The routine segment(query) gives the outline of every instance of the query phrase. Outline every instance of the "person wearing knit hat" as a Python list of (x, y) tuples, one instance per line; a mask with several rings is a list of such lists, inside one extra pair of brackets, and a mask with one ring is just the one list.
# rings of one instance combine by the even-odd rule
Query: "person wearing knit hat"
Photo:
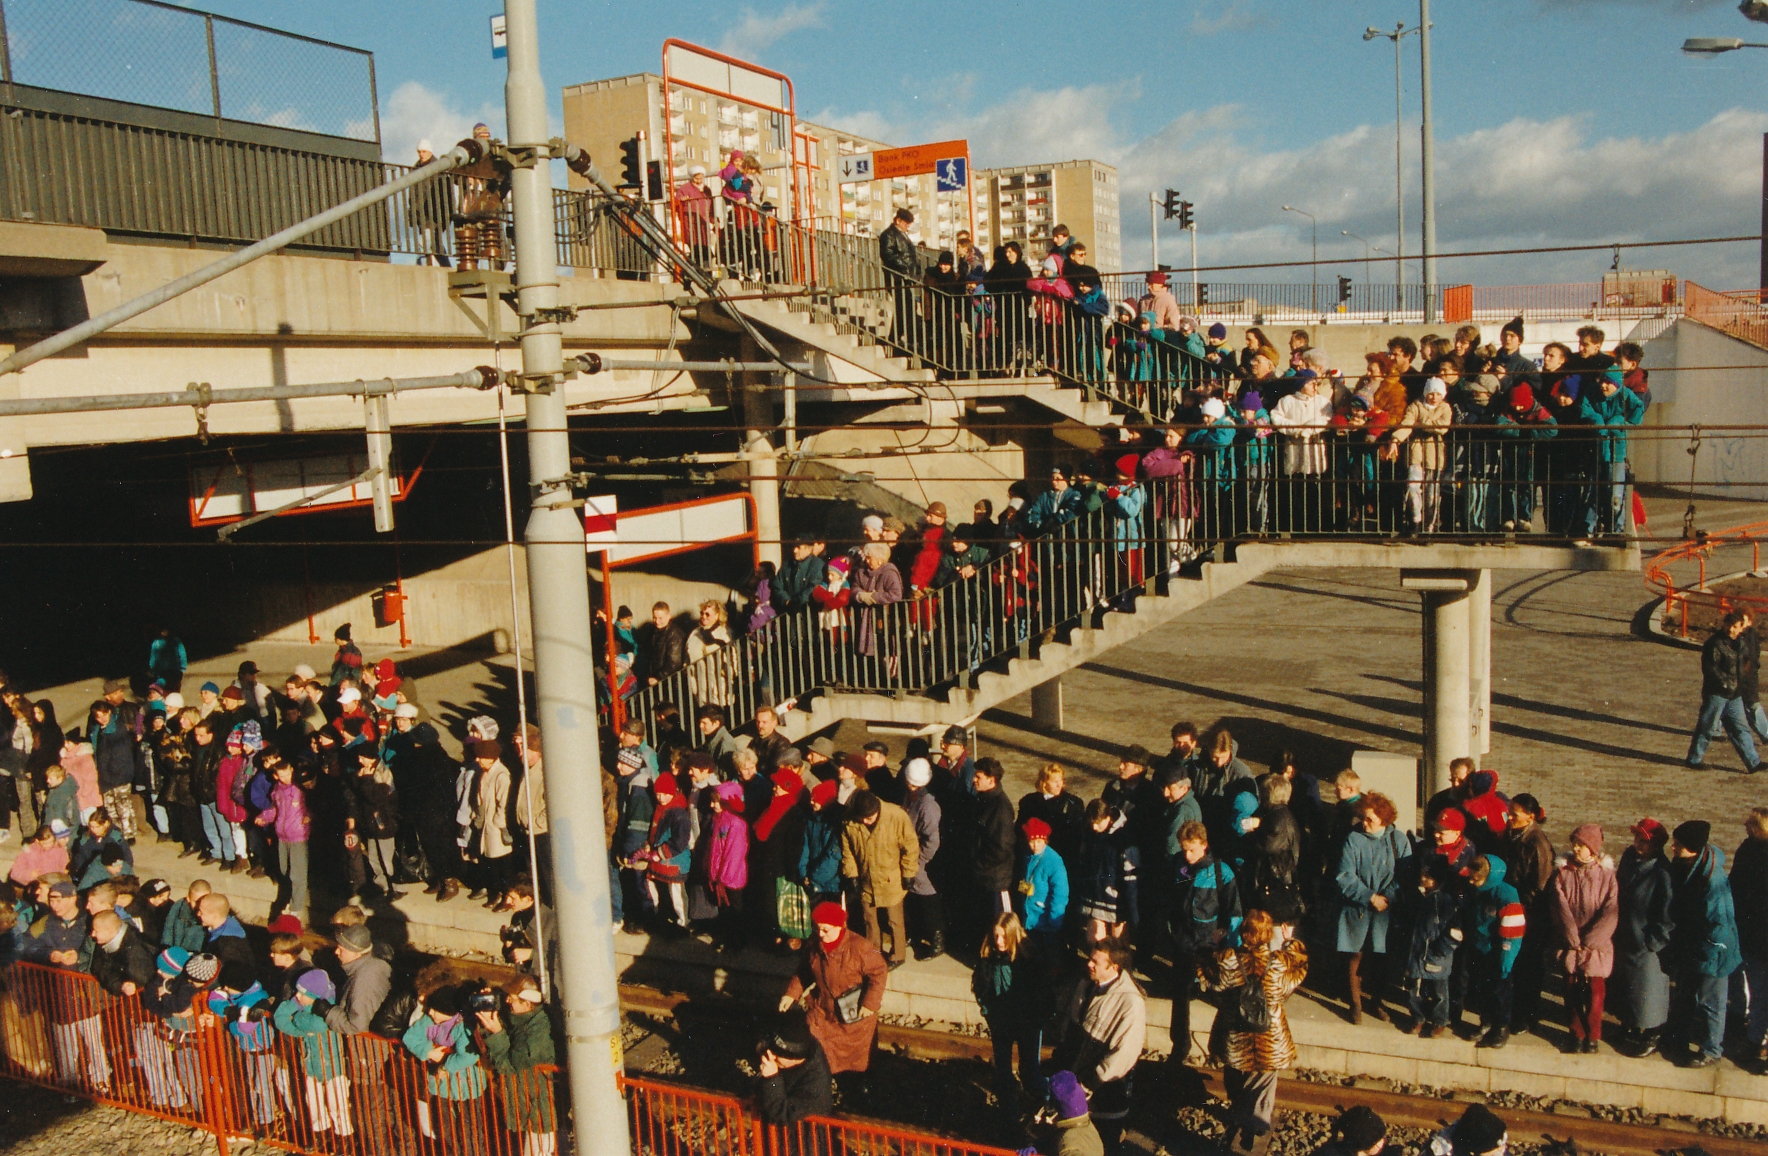
[(1441, 476), (1447, 465), (1447, 451), (1443, 439), (1455, 419), (1454, 411), (1447, 401), (1447, 384), (1439, 377), (1431, 377), (1425, 384), (1421, 397), (1408, 403), (1391, 435), (1392, 445), (1405, 444), (1407, 474), (1406, 505), (1411, 533), (1432, 534), (1439, 529), (1442, 492)]
[(184, 972), (187, 963), (192, 958), (191, 953), (181, 947), (173, 946), (164, 949), (156, 958), (156, 969), (159, 975), (167, 979), (175, 978)]
[(804, 886), (813, 905), (822, 900), (839, 898), (841, 891), (841, 867), (843, 852), (843, 836), (846, 820), (852, 816), (844, 812), (840, 799), (843, 783), (833, 779), (816, 784), (809, 792), (810, 814), (804, 824), (803, 847), (798, 860), (796, 877)]
[(807, 1116), (827, 1116), (833, 1113), (832, 1082), (827, 1059), (803, 1012), (793, 1009), (776, 1019), (757, 1044), (756, 1100), (762, 1120), (775, 1127), (794, 1128)]
[(314, 1000), (335, 1001), (336, 991), (332, 980), (328, 973), (321, 969), (313, 968), (300, 975), (296, 982), (296, 991)]
[(670, 934), (684, 934), (689, 926), (685, 886), (692, 855), (692, 816), (673, 773), (663, 772), (651, 786), (655, 802), (644, 852), (646, 866), (646, 886), (652, 909), (661, 913), (661, 895), (666, 891), (670, 899), (672, 924)]
[(1104, 1142), (1090, 1116), (1088, 1092), (1072, 1070), (1065, 1069), (1052, 1074), (1048, 1084), (1049, 1111), (1039, 1113), (1033, 1122), (1032, 1136), (1037, 1152), (1074, 1155), (1104, 1152)]
[(876, 1033), (877, 1017), (887, 985), (888, 964), (870, 939), (846, 931), (847, 912), (836, 902), (822, 902), (812, 912), (817, 942), (790, 980), (780, 1000), (779, 1012), (786, 1013), (804, 997), (808, 1027), (828, 1058), (831, 1073), (868, 1070)]
[(1016, 886), (1018, 905), (1025, 930), (1036, 936), (1050, 959), (1058, 949), (1069, 901), (1068, 871), (1059, 854), (1049, 847), (1050, 825), (1042, 819), (1033, 817), (1020, 825), (1029, 852), (1020, 866), (1020, 877)]
[(1502, 1120), (1482, 1104), (1474, 1103), (1469, 1106), (1457, 1121), (1432, 1136), (1424, 1148), (1428, 1156), (1502, 1156), (1507, 1147), (1507, 1127)]
[(843, 836), (842, 873), (859, 902), (868, 939), (882, 951), (887, 922), (890, 931), (889, 965), (892, 970), (908, 959), (909, 946), (904, 907), (908, 887), (920, 869), (919, 844), (913, 823), (904, 808), (882, 801), (868, 790), (854, 791), (846, 805), (847, 824)]
[(1596, 1053), (1600, 1039), (1607, 983), (1614, 966), (1614, 934), (1619, 918), (1619, 886), (1611, 861), (1602, 855), (1603, 833), (1597, 824), (1583, 824), (1573, 830), (1571, 854), (1561, 862), (1551, 884), (1550, 907), (1559, 959), (1566, 977), (1566, 1002), (1571, 1034), (1567, 1052)]
[(917, 871), (908, 882), (904, 908), (911, 949), (918, 960), (935, 958), (944, 952), (945, 918), (942, 900), (928, 870), (941, 845), (942, 808), (929, 788), (933, 773), (932, 764), (925, 757), (913, 757), (903, 764), (901, 807), (911, 822), (918, 844)]
[(222, 963), (217, 956), (204, 952), (189, 955), (184, 964), (183, 974), (199, 985), (206, 985), (213, 982), (219, 974)]
[(1507, 479), (1500, 485), (1500, 518), (1505, 532), (1528, 532), (1534, 513), (1536, 459), (1543, 455), (1535, 444), (1553, 438), (1558, 432), (1556, 419), (1538, 404), (1533, 388), (1524, 380), (1511, 386), (1507, 405), (1497, 411), (1495, 418), (1500, 434), (1519, 438), (1522, 444), (1511, 452), (1513, 468), (1506, 468)]
[(1669, 963), (1674, 987), (1664, 1046), (1665, 1055), (1689, 1067), (1704, 1068), (1716, 1064), (1720, 1058), (1727, 1008), (1729, 977), (1742, 963), (1733, 899), (1722, 850), (1710, 843), (1711, 825), (1703, 820), (1689, 820), (1675, 827), (1671, 843), (1670, 875), (1674, 885), (1671, 906), (1672, 932), (1664, 954)]

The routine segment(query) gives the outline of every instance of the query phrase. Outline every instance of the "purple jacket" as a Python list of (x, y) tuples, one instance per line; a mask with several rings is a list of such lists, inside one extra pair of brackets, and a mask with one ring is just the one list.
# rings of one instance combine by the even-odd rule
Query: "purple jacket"
[(707, 882), (713, 886), (721, 885), (728, 891), (737, 891), (746, 887), (748, 880), (747, 861), (748, 827), (743, 817), (725, 809), (714, 818), (711, 830), (711, 847), (707, 862)]
[(293, 783), (286, 784), (278, 783), (270, 792), (270, 806), (259, 814), (257, 822), (261, 825), (273, 825), (276, 840), (283, 843), (303, 843), (308, 841), (311, 821), (307, 806), (305, 791)]
[(1550, 888), (1553, 920), (1564, 969), (1567, 974), (1606, 978), (1612, 974), (1614, 963), (1613, 937), (1618, 923), (1618, 883), (1611, 861), (1605, 858), (1587, 867), (1579, 867), (1569, 858), (1561, 861)]

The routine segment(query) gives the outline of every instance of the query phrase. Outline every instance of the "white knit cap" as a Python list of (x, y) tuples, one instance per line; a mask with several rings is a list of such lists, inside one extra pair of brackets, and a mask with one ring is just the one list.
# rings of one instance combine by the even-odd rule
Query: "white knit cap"
[(305, 681), (313, 681), (316, 677), (316, 672), (312, 666), (305, 664), (297, 664), (293, 670), (294, 675)]
[(1431, 377), (1424, 386), (1423, 393), (1427, 396), (1434, 394), (1446, 396), (1447, 392), (1447, 384), (1439, 377)]
[(497, 738), (499, 733), (499, 726), (490, 716), (481, 715), (471, 718), (467, 725), (468, 736), (476, 740), (493, 740)]
[(1204, 416), (1213, 419), (1221, 418), (1226, 414), (1226, 408), (1221, 399), (1212, 397), (1205, 400), (1201, 407), (1201, 411)]
[(870, 515), (863, 519), (862, 524), (864, 528), (878, 531), (882, 531), (884, 524), (883, 519), (876, 515)]
[(408, 702), (397, 705), (393, 713), (395, 718), (402, 718), (415, 720), (418, 716), (418, 710), (416, 706)]
[(905, 781), (909, 787), (915, 788), (924, 787), (931, 781), (931, 766), (929, 760), (922, 758), (915, 758), (908, 761), (904, 770)]
[(176, 691), (167, 695), (164, 700), (166, 708), (168, 712), (174, 714), (185, 708), (185, 701), (182, 695)]

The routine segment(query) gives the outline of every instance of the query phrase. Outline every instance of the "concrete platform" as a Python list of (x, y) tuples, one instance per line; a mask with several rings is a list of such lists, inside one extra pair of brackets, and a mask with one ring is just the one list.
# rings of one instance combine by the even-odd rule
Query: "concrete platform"
[[(1454, 1038), (1425, 1041), (1367, 1017), (1362, 1025), (1348, 1025), (1340, 1011), (1305, 992), (1287, 1006), (1301, 1067), (1344, 1076), (1377, 1078), (1404, 1084), (1484, 1093), (1509, 1092), (1677, 1115), (1768, 1125), (1768, 1077), (1753, 1075), (1728, 1060), (1705, 1070), (1685, 1070), (1657, 1057), (1641, 1060), (1622, 1056), (1606, 1047), (1597, 1056), (1566, 1056), (1550, 1041), (1534, 1035), (1515, 1037), (1506, 1048), (1494, 1052)], [(622, 982), (693, 995), (723, 995), (771, 1006), (796, 966), (795, 957), (753, 948), (726, 956), (694, 938), (669, 939), (617, 932), (612, 935)], [(443, 905), (415, 888), (398, 903), (377, 908), (370, 922), (379, 938), (447, 955), (497, 959), (502, 918), (463, 896)], [(975, 1031), (983, 1022), (970, 992), (970, 969), (947, 955), (934, 960), (908, 963), (892, 973), (882, 1011), (920, 1026), (960, 1025)], [(136, 846), (137, 869), (142, 878), (165, 878), (180, 895), (194, 878), (206, 878), (229, 899), (246, 922), (264, 923), (277, 894), (273, 882), (199, 867), (195, 859), (178, 859), (176, 844), (157, 844), (150, 835)], [(1174, 1052), (1171, 1000), (1148, 1000), (1148, 1049), (1163, 1054)], [(1197, 1000), (1192, 1006), (1187, 1055), (1202, 1055), (1215, 1012), (1212, 1006)], [(0, 873), (9, 867), (19, 850), (15, 838), (0, 846)]]

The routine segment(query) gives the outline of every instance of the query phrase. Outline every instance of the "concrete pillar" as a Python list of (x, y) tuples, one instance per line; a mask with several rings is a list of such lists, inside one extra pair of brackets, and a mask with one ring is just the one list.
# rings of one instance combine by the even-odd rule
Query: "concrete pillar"
[[(779, 498), (778, 463), (770, 432), (776, 425), (772, 400), (760, 375), (746, 375), (749, 379), (743, 387), (742, 404), (745, 429), (743, 441), (744, 453), (753, 455), (748, 462), (749, 489), (755, 502), (760, 561), (771, 561), (777, 568), (783, 563), (783, 555)], [(751, 339), (745, 338), (742, 344), (744, 360), (760, 360), (760, 352)]]
[(1426, 798), (1449, 785), (1449, 764), (1453, 759), (1473, 755), (1469, 603), (1469, 591), (1478, 583), (1478, 572), (1440, 570), (1424, 571), (1402, 570), (1402, 588), (1418, 590), (1423, 597), (1423, 679), (1426, 690), (1424, 737), (1420, 796)]
[(1060, 731), (1063, 727), (1063, 689), (1060, 675), (1032, 688), (1031, 694), (1032, 718), (1035, 725), (1043, 729)]
[(1471, 712), (1473, 732), (1473, 753), (1477, 755), (1490, 753), (1491, 693), (1491, 608), (1492, 580), (1490, 570), (1480, 570), (1476, 581), (1469, 591), (1468, 605), (1470, 640), (1470, 672)]

